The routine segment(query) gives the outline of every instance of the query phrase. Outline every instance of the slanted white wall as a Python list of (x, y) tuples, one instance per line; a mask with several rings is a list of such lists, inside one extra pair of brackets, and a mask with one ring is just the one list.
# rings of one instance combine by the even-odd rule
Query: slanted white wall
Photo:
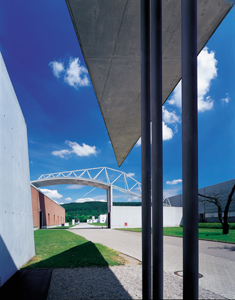
[[(137, 228), (142, 226), (141, 215), (141, 206), (112, 206), (111, 215), (111, 228), (126, 228), (124, 227), (133, 228)], [(163, 207), (163, 226), (166, 227), (171, 227), (178, 226), (182, 224), (182, 207)], [(127, 223), (127, 226), (125, 226), (125, 223)]]
[(0, 283), (2, 285), (24, 264), (35, 255), (34, 245), (33, 228), (32, 208), (30, 186), (29, 166), (28, 151), (27, 134), (26, 124), (8, 74), (1, 54), (0, 52), (0, 171), (0, 263)]

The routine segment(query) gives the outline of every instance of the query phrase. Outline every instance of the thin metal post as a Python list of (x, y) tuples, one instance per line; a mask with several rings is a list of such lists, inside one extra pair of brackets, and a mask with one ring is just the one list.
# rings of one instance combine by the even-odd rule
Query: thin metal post
[(150, 145), (150, 0), (141, 0), (141, 140), (141, 158), (142, 180), (142, 299), (151, 299), (151, 168)]
[(183, 163), (183, 299), (198, 299), (198, 145), (197, 112), (197, 0), (181, 0), (182, 38), (182, 141)]
[(153, 236), (153, 299), (163, 299), (163, 166), (162, 159), (163, 155), (162, 146), (162, 0), (151, 0), (151, 46), (150, 50), (151, 64), (151, 93), (152, 115), (152, 214)]
[(111, 215), (112, 199), (112, 185), (110, 185), (110, 186), (107, 190), (107, 214), (108, 220), (107, 220), (108, 222), (107, 227), (110, 228), (111, 228)]

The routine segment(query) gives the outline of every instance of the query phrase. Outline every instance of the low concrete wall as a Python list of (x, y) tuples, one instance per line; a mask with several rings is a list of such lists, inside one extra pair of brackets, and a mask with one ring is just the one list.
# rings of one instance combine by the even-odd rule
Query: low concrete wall
[(29, 167), (27, 133), (26, 124), (13, 88), (2, 57), (0, 52), (0, 164), (1, 168), (0, 177), (0, 284), (2, 285), (24, 264), (35, 255), (33, 230), (32, 207), (31, 201)]
[[(112, 206), (111, 211), (111, 228), (123, 228), (127, 227), (132, 228), (137, 228), (142, 226), (141, 217), (141, 211), (142, 207), (140, 206)], [(125, 226), (125, 223), (127, 223), (127, 226)]]
[[(112, 206), (111, 215), (111, 228), (137, 228), (142, 227), (141, 212), (142, 207), (140, 206)], [(163, 226), (166, 227), (171, 227), (178, 226), (182, 224), (182, 208), (180, 207), (163, 207)]]

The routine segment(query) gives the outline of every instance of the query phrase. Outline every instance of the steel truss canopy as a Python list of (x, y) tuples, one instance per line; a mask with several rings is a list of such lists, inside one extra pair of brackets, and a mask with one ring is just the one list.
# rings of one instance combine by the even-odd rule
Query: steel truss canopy
[[(107, 191), (112, 184), (112, 188), (121, 192), (129, 194), (137, 198), (141, 198), (142, 189), (140, 181), (139, 182), (129, 174), (121, 171), (106, 167), (97, 167), (99, 168), (80, 169), (82, 170), (67, 171), (55, 173), (43, 174), (36, 180), (31, 181), (31, 184), (37, 188), (40, 188), (46, 186), (65, 184), (74, 184), (90, 186), (96, 188), (106, 189)], [(163, 206), (171, 206), (170, 199), (166, 196), (163, 200)], [(93, 191), (93, 190), (85, 194), (84, 196)]]
[(65, 184), (74, 184), (91, 186), (91, 187), (104, 189), (107, 190), (112, 186), (112, 188), (121, 192), (129, 194), (137, 198), (141, 198), (141, 183), (134, 179), (131, 175), (121, 171), (105, 167), (100, 167), (98, 168), (94, 168), (77, 170), (46, 174), (40, 176), (37, 180), (31, 181), (31, 184), (38, 188), (46, 186)]
[[(140, 0), (66, 0), (70, 14), (75, 30), (89, 73), (107, 129), (119, 167), (141, 136), (140, 87), (141, 74), (140, 69)], [(163, 80), (163, 94), (162, 103), (165, 102), (181, 78), (181, 0), (163, 0), (162, 18), (163, 22), (162, 30)], [(197, 52), (200, 52), (233, 5), (232, 1), (224, 0), (198, 0), (198, 35)]]

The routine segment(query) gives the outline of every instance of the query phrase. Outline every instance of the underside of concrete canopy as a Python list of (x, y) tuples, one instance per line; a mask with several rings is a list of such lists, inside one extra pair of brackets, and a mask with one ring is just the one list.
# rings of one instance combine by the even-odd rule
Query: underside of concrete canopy
[[(141, 71), (140, 58), (140, 0), (66, 0), (71, 17), (98, 101), (106, 126), (119, 166), (121, 165), (141, 135), (140, 84)], [(165, 102), (181, 78), (181, 0), (163, 0), (163, 96), (162, 103)], [(200, 52), (233, 5), (231, 1), (225, 0), (198, 0), (198, 40), (197, 51)]]

